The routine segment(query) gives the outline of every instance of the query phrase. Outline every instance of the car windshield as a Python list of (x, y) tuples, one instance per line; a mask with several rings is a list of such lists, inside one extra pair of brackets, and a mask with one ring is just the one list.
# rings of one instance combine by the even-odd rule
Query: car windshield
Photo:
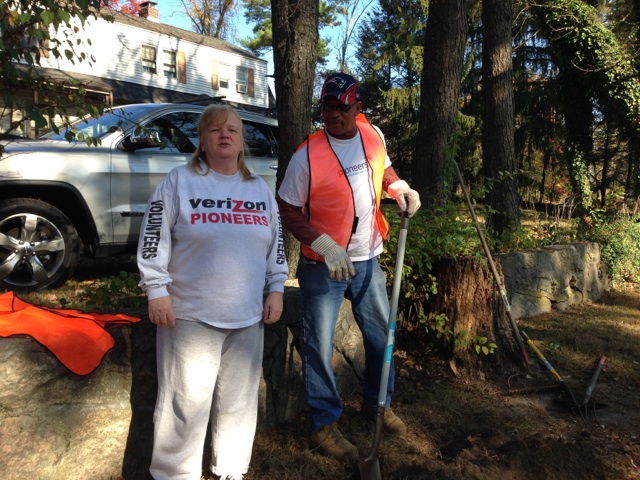
[[(76, 131), (76, 139), (81, 133), (85, 138), (90, 137), (98, 139), (102, 138), (109, 133), (113, 131), (114, 127), (124, 131), (133, 126), (136, 120), (139, 116), (154, 106), (152, 105), (134, 105), (136, 106), (116, 107), (108, 111), (99, 117), (95, 118), (91, 116), (86, 117), (73, 123), (72, 126)], [(50, 132), (42, 136), (43, 139), (56, 140), (65, 140), (65, 133), (68, 129), (61, 129), (59, 133)]]

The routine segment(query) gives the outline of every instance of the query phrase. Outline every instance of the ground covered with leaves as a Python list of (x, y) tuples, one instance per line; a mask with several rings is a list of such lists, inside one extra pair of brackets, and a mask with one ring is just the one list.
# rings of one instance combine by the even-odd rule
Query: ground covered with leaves
[[(484, 480), (569, 479), (584, 480), (593, 479), (622, 480), (640, 479), (640, 289), (627, 288), (607, 293), (601, 302), (575, 306), (561, 313), (556, 312), (518, 321), (520, 328), (525, 331), (566, 385), (566, 389), (528, 346), (530, 366), (509, 373), (489, 372), (484, 379), (460, 370), (449, 361), (424, 352), (419, 331), (398, 333), (396, 344), (397, 385), (392, 407), (408, 424), (408, 433), (398, 439), (382, 435), (378, 459), (384, 479)], [(308, 451), (305, 420), (294, 423), (276, 428), (262, 428), (257, 434), (249, 480), (271, 478), (298, 479), (362, 479), (358, 464), (337, 461)], [(339, 423), (346, 437), (359, 447), (363, 458), (371, 451), (374, 426), (359, 415), (359, 396), (344, 398), (345, 411)], [(588, 402), (582, 405), (601, 356), (606, 357)], [(579, 406), (574, 406), (570, 391)]]

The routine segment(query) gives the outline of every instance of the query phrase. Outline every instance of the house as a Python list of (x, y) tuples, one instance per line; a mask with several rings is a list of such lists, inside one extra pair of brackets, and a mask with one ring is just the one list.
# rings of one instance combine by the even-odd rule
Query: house
[[(54, 83), (66, 85), (69, 89), (84, 88), (89, 96), (110, 106), (144, 102), (196, 102), (203, 99), (207, 101), (223, 101), (245, 109), (275, 116), (275, 101), (267, 82), (267, 61), (231, 43), (175, 27), (161, 24), (155, 2), (144, 2), (138, 16), (111, 11), (113, 22), (90, 17), (74, 37), (83, 42), (75, 47), (76, 53), (85, 55), (83, 62), (65, 57), (55, 58), (48, 49), (43, 48), (39, 73)], [(31, 125), (24, 121), (22, 135), (36, 136)]]

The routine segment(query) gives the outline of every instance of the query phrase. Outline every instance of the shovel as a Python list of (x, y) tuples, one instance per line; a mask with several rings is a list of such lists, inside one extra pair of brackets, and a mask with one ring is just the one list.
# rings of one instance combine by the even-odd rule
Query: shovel
[(386, 394), (393, 350), (395, 337), (395, 330), (399, 295), (402, 276), (402, 270), (409, 219), (404, 211), (401, 218), (394, 274), (394, 278), (391, 295), (387, 338), (387, 342), (382, 369), (376, 414), (373, 444), (369, 454), (365, 459), (358, 462), (362, 480), (382, 480), (378, 455), (386, 404)]

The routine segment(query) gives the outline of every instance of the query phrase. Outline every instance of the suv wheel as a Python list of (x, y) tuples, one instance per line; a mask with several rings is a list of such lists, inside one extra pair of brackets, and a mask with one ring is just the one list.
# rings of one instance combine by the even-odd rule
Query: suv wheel
[(0, 202), (0, 289), (19, 291), (30, 291), (56, 287), (64, 283), (72, 274), (78, 262), (81, 242), (72, 223), (61, 211), (49, 204), (35, 199), (18, 198)]

